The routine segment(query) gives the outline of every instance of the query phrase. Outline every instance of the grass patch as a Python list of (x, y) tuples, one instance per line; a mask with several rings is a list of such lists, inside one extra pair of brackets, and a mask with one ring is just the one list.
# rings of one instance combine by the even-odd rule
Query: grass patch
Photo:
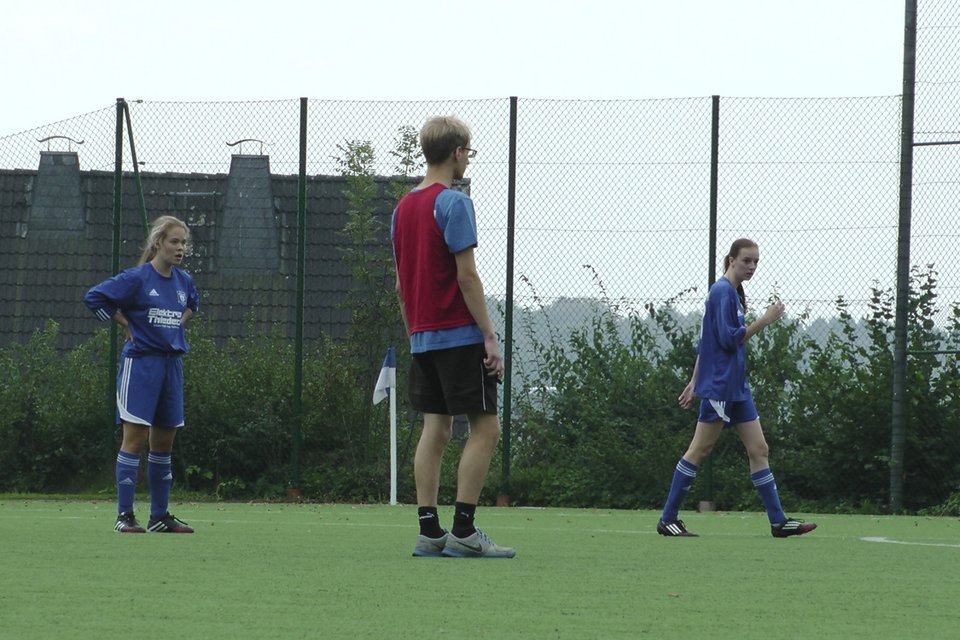
[[(421, 638), (424, 633), (483, 638), (629, 638), (657, 636), (764, 639), (785, 634), (821, 638), (878, 637), (955, 638), (960, 582), (952, 568), (960, 559), (960, 519), (898, 516), (815, 516), (820, 528), (809, 536), (784, 540), (771, 538), (764, 514), (744, 513), (683, 514), (689, 527), (703, 536), (697, 539), (663, 539), (654, 533), (657, 513), (607, 510), (481, 508), (477, 521), (496, 541), (519, 550), (512, 561), (411, 558), (417, 519), (414, 507), (289, 504), (184, 503), (172, 505), (172, 512), (198, 529), (195, 535), (120, 535), (113, 532), (114, 502), (8, 499), (0, 500), (0, 530), (4, 559), (0, 612), (4, 637), (104, 638), (113, 636), (170, 633), (193, 638)], [(449, 525), (451, 510), (441, 509), (442, 522)], [(862, 538), (885, 538), (887, 543), (866, 541)]]

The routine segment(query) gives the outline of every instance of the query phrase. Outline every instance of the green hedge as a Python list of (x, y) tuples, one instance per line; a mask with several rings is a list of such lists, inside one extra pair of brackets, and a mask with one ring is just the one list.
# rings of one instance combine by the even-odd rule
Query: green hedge
[[(690, 375), (699, 328), (683, 327), (669, 306), (624, 314), (610, 302), (599, 305), (594, 320), (564, 341), (553, 338), (544, 343), (530, 335), (537, 375), (520, 393), (512, 491), (519, 500), (532, 504), (656, 508), (662, 505), (675, 464), (692, 436), (695, 413), (678, 410), (675, 399)], [(849, 315), (844, 299), (837, 299), (838, 326), (825, 341), (811, 339), (804, 330), (805, 315), (781, 321), (757, 335), (748, 345), (750, 378), (785, 508), (796, 510), (882, 513), (889, 501), (889, 461), (892, 402), (892, 297), (889, 291), (873, 290), (869, 316), (858, 323)], [(956, 354), (937, 358), (919, 355), (908, 360), (907, 396), (909, 408), (904, 485), (905, 508), (940, 513), (956, 513), (960, 488), (960, 373)], [(957, 349), (960, 338), (960, 308), (951, 307), (946, 324), (936, 327), (936, 273), (931, 268), (913, 270), (909, 326), (909, 350)], [(711, 458), (712, 498), (721, 510), (758, 509), (759, 503), (748, 477), (747, 457), (735, 434), (725, 434)], [(704, 473), (700, 474), (690, 496), (704, 495)]]
[[(655, 509), (661, 505), (674, 467), (692, 435), (695, 413), (677, 408), (676, 397), (690, 375), (698, 329), (675, 314), (669, 305), (628, 313), (600, 299), (588, 324), (567, 334), (524, 327), (530, 352), (516, 359), (509, 494), (517, 504)], [(399, 326), (376, 333), (365, 320), (344, 341), (308, 345), (304, 352), (299, 479), (292, 463), (294, 422), (293, 344), (278, 335), (247, 335), (218, 345), (209, 337), (202, 317), (188, 329), (193, 351), (184, 358), (187, 424), (175, 447), (178, 489), (225, 499), (281, 499), (295, 487), (310, 501), (383, 502), (389, 497), (389, 423), (386, 402), (373, 407), (370, 399), (385, 345), (397, 337)], [(874, 290), (869, 317), (855, 321), (842, 298), (836, 301), (838, 319), (828, 339), (813, 341), (803, 329), (808, 318), (794, 316), (768, 328), (749, 342), (751, 381), (786, 509), (882, 513), (888, 504), (892, 358), (891, 293)], [(81, 347), (66, 353), (56, 351), (57, 325), (52, 322), (26, 342), (0, 349), (0, 492), (113, 491), (113, 463), (120, 436), (111, 419), (112, 375), (107, 373), (108, 332), (101, 328)], [(910, 358), (908, 370), (909, 419), (904, 482), (906, 508), (936, 514), (958, 514), (960, 498), (960, 365), (954, 356)], [(960, 339), (960, 308), (950, 308), (947, 322), (936, 326), (935, 271), (914, 271), (909, 337), (911, 350), (957, 349)], [(760, 506), (748, 477), (746, 456), (735, 434), (723, 436), (711, 460), (712, 498), (720, 509), (756, 509)], [(409, 410), (405, 395), (407, 350), (401, 336), (398, 344), (400, 501), (415, 502), (411, 467), (421, 420)], [(441, 503), (453, 502), (458, 455), (452, 450), (444, 461)], [(502, 487), (500, 456), (496, 457), (482, 500), (493, 503)], [(688, 508), (704, 490), (707, 473), (699, 475)]]
[(0, 487), (11, 492), (83, 489), (93, 480), (104, 476), (104, 461), (117, 455), (105, 426), (106, 385), (105, 380), (107, 344), (106, 333), (100, 333), (73, 351), (61, 354), (55, 347), (58, 330), (57, 324), (51, 321), (25, 344), (13, 344), (0, 351)]

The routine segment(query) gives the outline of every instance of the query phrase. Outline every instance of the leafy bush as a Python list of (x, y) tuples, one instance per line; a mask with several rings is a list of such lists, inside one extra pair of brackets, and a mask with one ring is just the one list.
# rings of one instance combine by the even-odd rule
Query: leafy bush
[[(511, 480), (513, 497), (526, 504), (660, 508), (665, 497), (674, 465), (690, 440), (695, 414), (677, 411), (673, 400), (685, 383), (694, 359), (695, 330), (683, 328), (670, 308), (648, 309), (650, 318), (624, 312), (602, 294), (591, 323), (564, 336), (548, 327), (527, 338), (533, 352), (522, 365), (537, 372), (517, 395), (515, 415), (515, 468)], [(822, 344), (803, 333), (804, 315), (775, 324), (753, 338), (748, 345), (750, 377), (784, 504), (791, 509), (855, 512), (881, 512), (889, 502), (893, 355), (893, 297), (889, 290), (873, 289), (870, 315), (859, 324), (850, 316), (845, 300), (837, 299), (839, 326)], [(956, 357), (927, 357), (920, 352), (957, 348), (960, 334), (960, 310), (954, 308), (946, 330), (936, 328), (936, 273), (929, 267), (913, 270), (909, 325), (909, 350), (917, 355), (909, 360), (907, 389), (910, 411), (906, 449), (905, 506), (912, 511), (935, 503), (951, 509), (948, 479), (960, 476), (960, 367)], [(690, 494), (701, 495), (708, 478), (712, 480), (713, 498), (720, 509), (756, 509), (760, 505), (749, 479), (745, 453), (737, 438), (724, 434)]]
[(25, 343), (11, 345), (0, 353), (0, 484), (6, 491), (59, 491), (80, 488), (104, 477), (104, 462), (115, 456), (116, 436), (110, 425), (105, 404), (108, 391), (104, 364), (107, 351), (107, 331), (98, 332), (91, 340), (69, 353), (59, 353), (56, 348), (58, 325), (50, 320), (43, 330), (37, 332)]
[[(698, 332), (696, 325), (677, 315), (670, 304), (633, 311), (603, 297), (590, 303), (590, 321), (566, 332), (552, 329), (546, 307), (540, 320), (521, 314), (531, 351), (516, 361), (509, 493), (517, 504), (655, 509), (661, 506), (676, 462), (691, 438), (695, 414), (678, 408), (674, 399), (690, 375)], [(293, 402), (293, 346), (278, 334), (250, 334), (216, 345), (200, 317), (190, 328), (191, 352), (184, 359), (187, 426), (176, 442), (177, 487), (223, 499), (283, 498), (297, 476), (305, 499), (350, 502), (385, 502), (389, 489), (389, 424), (386, 402), (372, 407), (370, 396), (383, 354), (360, 358), (366, 337), (359, 331), (340, 342), (326, 339), (304, 348), (302, 405), (298, 417)], [(892, 297), (889, 291), (873, 290), (870, 316), (856, 322), (838, 298), (836, 328), (825, 341), (813, 341), (804, 333), (804, 316), (776, 323), (749, 343), (751, 379), (783, 501), (787, 509), (869, 513), (883, 511), (888, 505), (892, 358)], [(56, 351), (58, 327), (52, 322), (25, 343), (0, 348), (0, 490), (11, 492), (110, 491), (119, 430), (113, 423), (113, 379), (107, 372), (108, 332), (103, 329), (68, 354)], [(960, 309), (952, 307), (946, 327), (934, 326), (935, 272), (917, 269), (910, 312), (909, 427), (906, 445), (905, 504), (908, 510), (957, 515), (956, 478), (960, 476), (960, 363), (952, 354), (926, 355), (920, 351), (956, 350), (960, 341)], [(720, 509), (759, 509), (742, 446), (733, 434), (725, 434), (691, 493), (700, 496), (711, 479), (714, 499)], [(399, 500), (415, 502), (412, 463), (420, 422), (399, 393)], [(441, 503), (453, 502), (460, 441), (454, 441), (442, 467)], [(496, 456), (481, 501), (493, 503), (503, 480)], [(298, 420), (301, 438), (296, 465), (293, 432)], [(406, 342), (397, 341), (399, 363), (408, 361)], [(405, 390), (405, 367), (400, 364), (398, 387)]]

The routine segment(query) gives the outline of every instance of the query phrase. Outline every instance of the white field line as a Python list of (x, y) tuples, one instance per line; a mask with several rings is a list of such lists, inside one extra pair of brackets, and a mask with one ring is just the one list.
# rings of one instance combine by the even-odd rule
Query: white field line
[(917, 546), (943, 547), (952, 548), (960, 548), (960, 544), (938, 543), (931, 543), (906, 541), (892, 540), (885, 537), (861, 537), (860, 540), (865, 542), (869, 542), (893, 544)]

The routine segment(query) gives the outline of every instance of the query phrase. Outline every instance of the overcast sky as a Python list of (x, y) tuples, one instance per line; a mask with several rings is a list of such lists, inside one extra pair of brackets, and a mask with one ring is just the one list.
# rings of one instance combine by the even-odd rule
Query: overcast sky
[(901, 93), (904, 0), (589, 0), (461, 0), (453, 3), (434, 0), (205, 0), (152, 2), (108, 0), (4, 0), (2, 7), (3, 99), (0, 103), (0, 137), (111, 105), (116, 98), (191, 101), (308, 98), (325, 99), (404, 100), (519, 97), (592, 99), (693, 97), (697, 96), (816, 97), (893, 95)]

